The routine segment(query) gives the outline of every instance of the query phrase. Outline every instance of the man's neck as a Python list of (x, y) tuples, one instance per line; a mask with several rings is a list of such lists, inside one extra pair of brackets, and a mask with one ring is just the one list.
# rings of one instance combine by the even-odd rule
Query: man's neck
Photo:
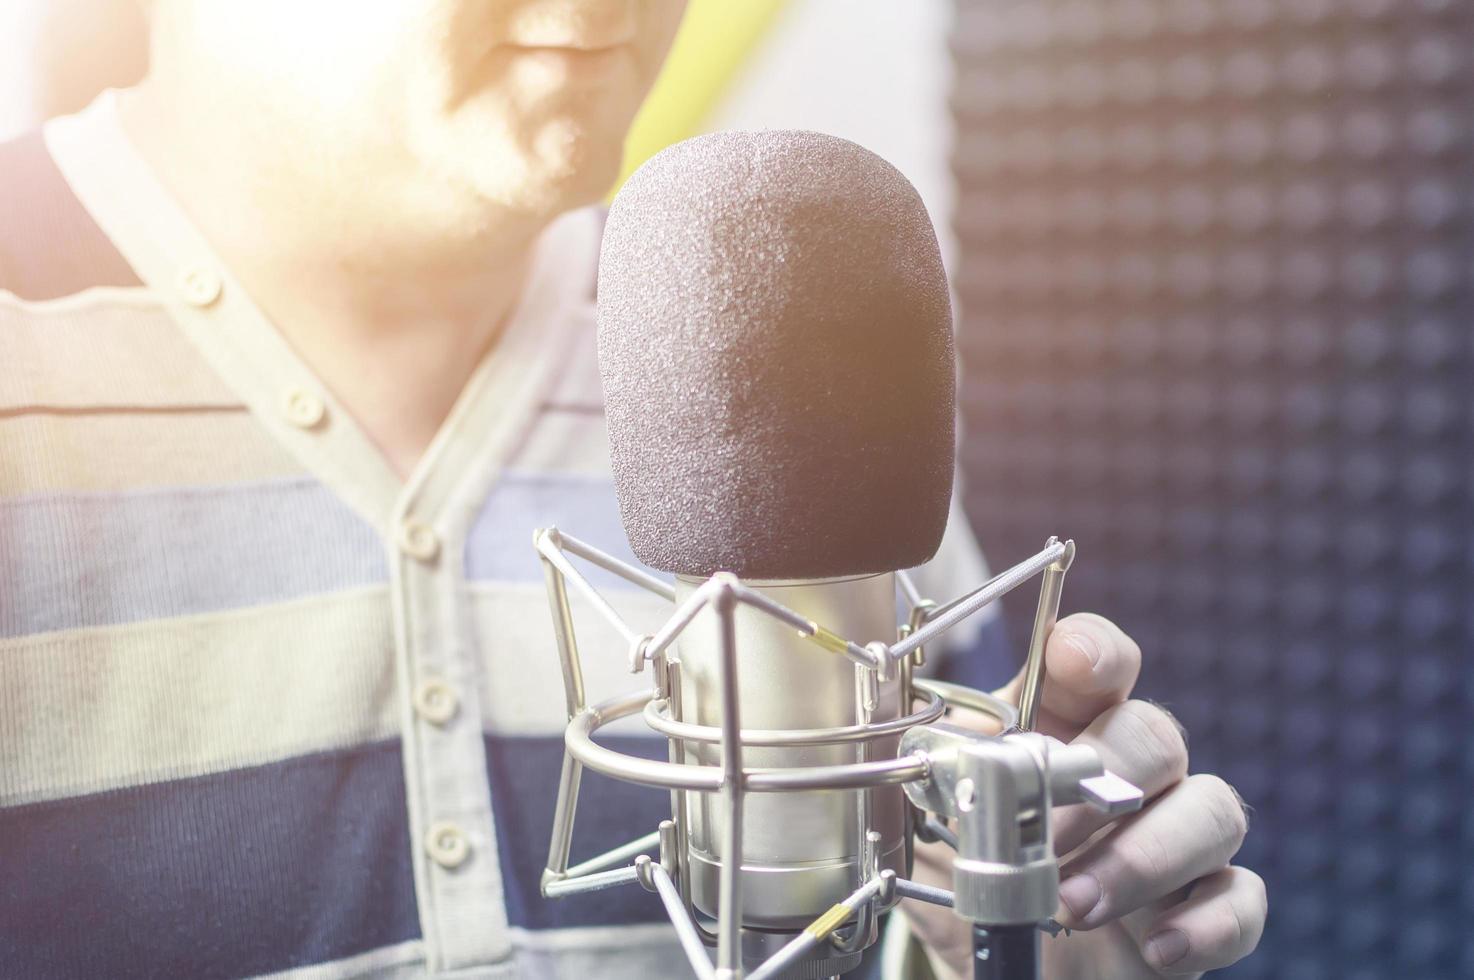
[(279, 166), (280, 157), (266, 141), (201, 131), (196, 123), (175, 126), (169, 102), (155, 98), (146, 84), (123, 95), (120, 112), (129, 137), (254, 301), (375, 442), (401, 477), (408, 477), (517, 302), (529, 269), (532, 244), (547, 221), (499, 211), (483, 202), (451, 202), (446, 195), (432, 195), (420, 209), (372, 198), (359, 189), (375, 187), (375, 174), (355, 174), (329, 189), (302, 182)]

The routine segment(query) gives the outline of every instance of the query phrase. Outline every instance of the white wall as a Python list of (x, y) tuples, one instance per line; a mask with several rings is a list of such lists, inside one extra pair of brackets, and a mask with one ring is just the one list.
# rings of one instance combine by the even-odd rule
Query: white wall
[(803, 128), (827, 132), (855, 141), (892, 162), (917, 186), (935, 224), (949, 270), (955, 253), (949, 225), (954, 196), (949, 167), (951, 128), (947, 99), (950, 83), (950, 58), (947, 47), (952, 5), (950, 0), (790, 0), (769, 37), (765, 38), (710, 122), (711, 129)]
[(36, 123), (33, 91), (31, 86), (33, 38), (39, 8), (30, 0), (0, 0), (0, 141), (34, 127)]

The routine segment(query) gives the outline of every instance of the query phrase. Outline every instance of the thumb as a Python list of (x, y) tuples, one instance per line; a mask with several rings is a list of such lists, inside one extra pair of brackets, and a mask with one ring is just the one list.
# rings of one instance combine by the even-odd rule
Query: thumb
[[(1104, 710), (1127, 699), (1139, 676), (1141, 657), (1139, 646), (1114, 623), (1094, 613), (1078, 613), (1059, 620), (1050, 634), (1045, 649), (1041, 712), (1070, 732), (1051, 732), (1062, 737), (1069, 737), (1092, 721)], [(1016, 705), (1022, 688), (1023, 668), (996, 694)]]

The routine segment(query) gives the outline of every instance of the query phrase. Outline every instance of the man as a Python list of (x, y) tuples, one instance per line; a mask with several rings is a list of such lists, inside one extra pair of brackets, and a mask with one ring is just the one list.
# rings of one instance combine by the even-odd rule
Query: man
[[(612, 550), (620, 547), (589, 351), (597, 202), (616, 174), (622, 137), (673, 36), (683, 0), (316, 0), (151, 0), (151, 71), (143, 83), (7, 147), (0, 156), (0, 542), (0, 973), (6, 976), (663, 977), (682, 968), (658, 905), (638, 891), (546, 902), (537, 895), (560, 749), (557, 669), (529, 530), (553, 521)], [(1233, 961), (1256, 945), (1266, 910), (1258, 877), (1228, 864), (1245, 830), (1238, 800), (1216, 777), (1188, 777), (1184, 739), (1162, 710), (1127, 698), (1140, 662), (1134, 643), (1103, 619), (1064, 619), (1049, 647), (1046, 720), (1052, 733), (1095, 743), (1112, 767), (1153, 794), (1145, 812), (1107, 835), (1084, 814), (1059, 813), (1066, 863), (1060, 920), (1082, 931), (1047, 944), (1051, 977), (1188, 975)], [(647, 832), (666, 806), (663, 795), (590, 778), (578, 835), (592, 850)], [(981, 570), (960, 520), (928, 576), (956, 592)], [(916, 929), (953, 965), (963, 960), (960, 922), (916, 913)], [(620, 600), (633, 621), (658, 622), (664, 611), (629, 593)], [(620, 683), (617, 656), (589, 686)]]

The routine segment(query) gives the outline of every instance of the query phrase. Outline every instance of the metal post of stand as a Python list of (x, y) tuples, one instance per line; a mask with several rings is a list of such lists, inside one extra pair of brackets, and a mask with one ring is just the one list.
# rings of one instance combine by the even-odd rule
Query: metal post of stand
[(1040, 940), (1038, 927), (1033, 924), (1022, 925), (984, 926), (975, 924), (973, 928), (974, 963), (973, 980), (1040, 980)]
[(1088, 746), (1065, 745), (1038, 734), (1021, 733), (994, 739), (943, 724), (915, 727), (902, 738), (901, 752), (926, 759), (929, 777), (905, 784), (909, 801), (921, 810), (957, 820), (957, 852), (953, 862), (954, 912), (974, 925), (974, 977), (978, 980), (1039, 980), (1041, 952), (1039, 926), (1049, 920), (1058, 904), (1059, 871), (1054, 854), (1050, 815), (1053, 804), (1088, 803), (1110, 816), (1140, 808), (1142, 791), (1105, 770), (1097, 753)]

